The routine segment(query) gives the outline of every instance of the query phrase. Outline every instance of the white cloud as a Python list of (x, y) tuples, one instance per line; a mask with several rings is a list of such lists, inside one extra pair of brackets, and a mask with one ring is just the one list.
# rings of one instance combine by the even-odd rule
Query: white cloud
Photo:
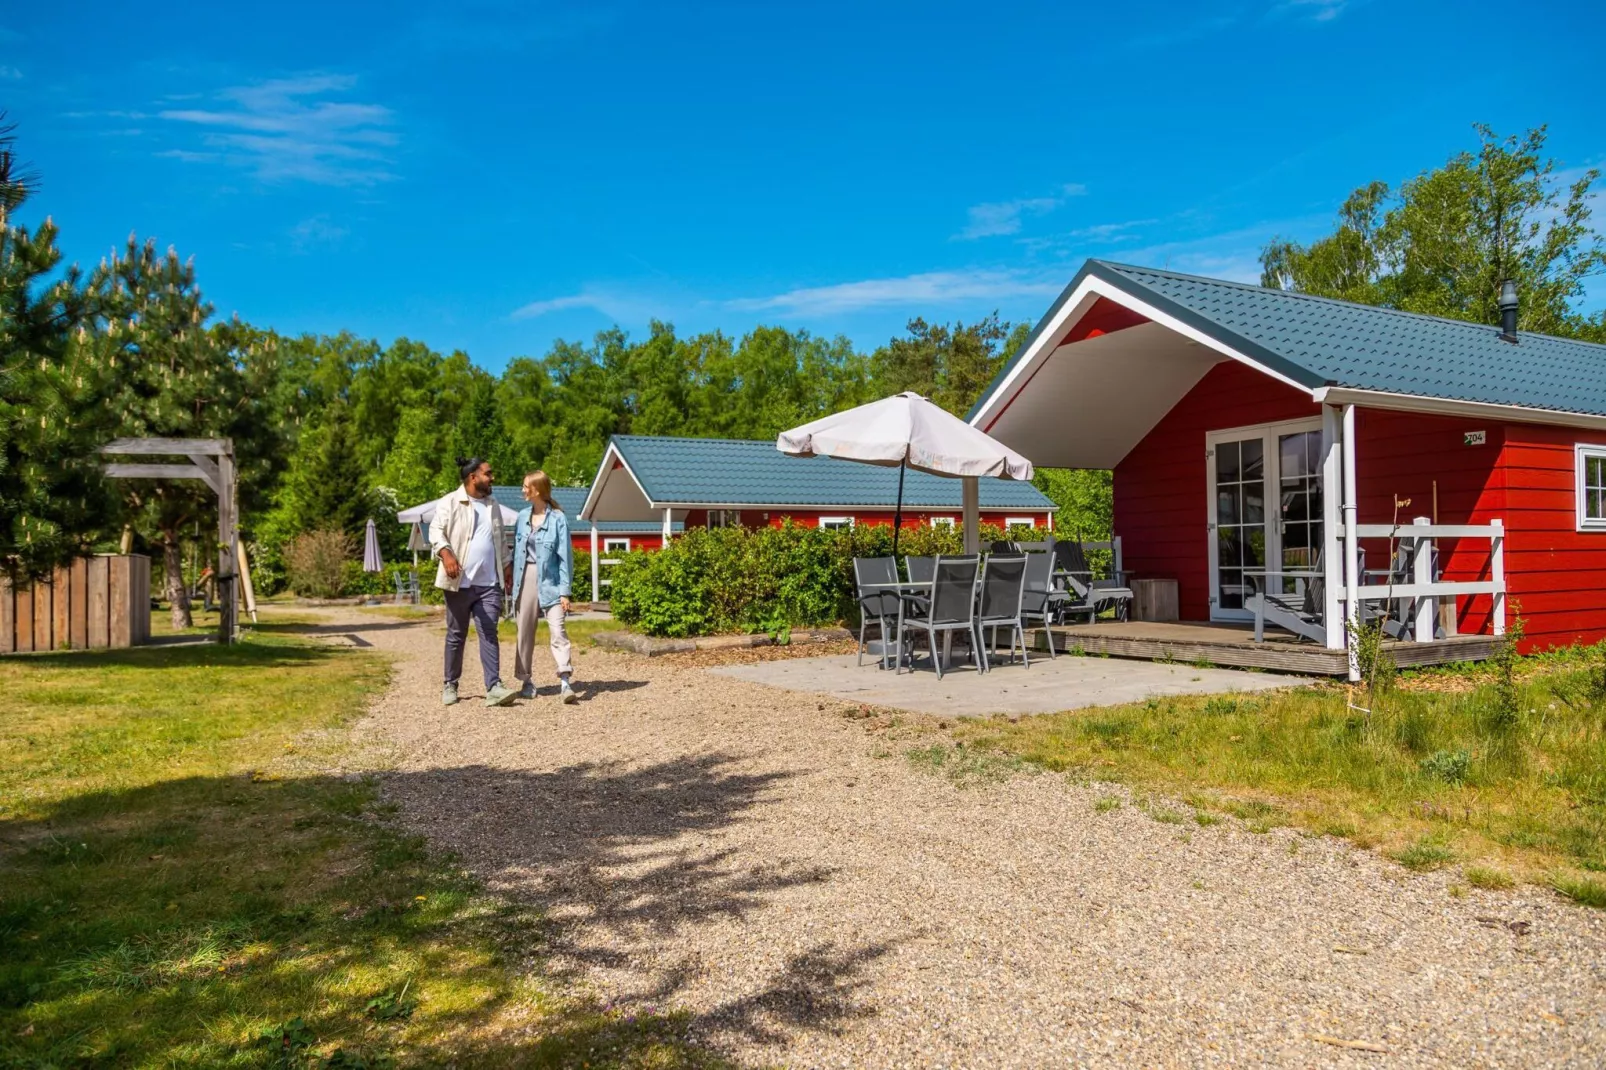
[(1015, 234), (1021, 229), (1022, 216), (1028, 214), (1040, 214), (1051, 210), (1061, 202), (1056, 198), (1032, 198), (1002, 202), (977, 204), (968, 209), (968, 224), (955, 238), (959, 240), (973, 240), (985, 237)]
[(215, 95), (222, 107), (170, 109), (159, 112), (160, 119), (200, 128), (202, 149), (173, 149), (164, 155), (192, 162), (213, 161), (249, 169), (265, 181), (304, 181), (329, 185), (370, 185), (390, 178), (385, 151), (397, 143), (391, 110), (380, 105), (323, 99), (352, 89), (357, 81), (351, 76), (318, 74), (225, 89)]
[(300, 221), (289, 232), (293, 247), (299, 252), (304, 252), (318, 246), (329, 246), (337, 244), (351, 232), (348, 227), (334, 223), (327, 214), (319, 214)]
[(1066, 183), (1061, 185), (1056, 195), (977, 204), (967, 209), (968, 223), (952, 240), (974, 240), (986, 237), (1011, 235), (1020, 232), (1024, 217), (1045, 214), (1060, 206), (1067, 198), (1087, 195), (1087, 186), (1081, 183)]
[(1284, 0), (1273, 8), (1271, 13), (1275, 16), (1292, 16), (1318, 23), (1330, 22), (1338, 18), (1346, 9), (1359, 5), (1349, 0)]
[(0, 65), (0, 80), (19, 80), (23, 78), (23, 74), (20, 69), (13, 66), (4, 65)]
[(536, 318), (551, 313), (576, 308), (590, 308), (603, 311), (599, 297), (584, 293), (530, 302), (511, 312), (511, 318), (516, 320)]
[(823, 315), (890, 307), (933, 307), (965, 301), (989, 301), (1058, 294), (1065, 280), (1032, 273), (998, 269), (972, 269), (959, 271), (941, 271), (796, 289), (768, 297), (738, 299), (725, 302), (728, 309), (743, 311), (780, 311), (801, 315)]

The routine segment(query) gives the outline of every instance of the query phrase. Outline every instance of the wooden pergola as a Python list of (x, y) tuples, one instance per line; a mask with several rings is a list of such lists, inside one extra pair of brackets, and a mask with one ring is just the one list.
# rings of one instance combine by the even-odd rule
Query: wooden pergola
[(104, 465), (103, 470), (107, 477), (172, 480), (201, 480), (217, 495), (219, 556), (216, 578), (220, 607), (219, 642), (232, 643), (238, 638), (238, 565), (240, 550), (237, 537), (237, 491), (232, 439), (123, 438), (115, 440), (100, 450), (103, 455), (156, 457), (185, 456), (190, 463), (111, 462)]

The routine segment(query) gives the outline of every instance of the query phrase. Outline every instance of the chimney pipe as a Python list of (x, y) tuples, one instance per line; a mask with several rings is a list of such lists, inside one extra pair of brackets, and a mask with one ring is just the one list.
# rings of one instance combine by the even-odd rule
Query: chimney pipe
[(1518, 343), (1517, 328), (1519, 305), (1517, 286), (1514, 280), (1507, 279), (1501, 285), (1498, 307), (1501, 315), (1501, 331), (1499, 337), (1504, 341), (1514, 344)]

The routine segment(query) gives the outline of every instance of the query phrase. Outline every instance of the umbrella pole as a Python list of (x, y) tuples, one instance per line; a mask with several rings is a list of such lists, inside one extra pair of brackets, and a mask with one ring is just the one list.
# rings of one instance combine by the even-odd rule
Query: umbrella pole
[(906, 465), (906, 460), (900, 460), (898, 488), (894, 519), (894, 528), (892, 550), (892, 554), (895, 560), (898, 553), (901, 526), (901, 511)]

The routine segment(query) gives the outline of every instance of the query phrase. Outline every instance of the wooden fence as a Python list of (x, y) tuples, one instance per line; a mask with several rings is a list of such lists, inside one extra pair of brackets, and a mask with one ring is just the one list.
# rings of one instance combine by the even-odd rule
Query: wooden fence
[(50, 580), (14, 588), (0, 577), (0, 654), (73, 649), (123, 648), (148, 642), (150, 635), (150, 559), (142, 555), (101, 555), (77, 560), (55, 571)]

